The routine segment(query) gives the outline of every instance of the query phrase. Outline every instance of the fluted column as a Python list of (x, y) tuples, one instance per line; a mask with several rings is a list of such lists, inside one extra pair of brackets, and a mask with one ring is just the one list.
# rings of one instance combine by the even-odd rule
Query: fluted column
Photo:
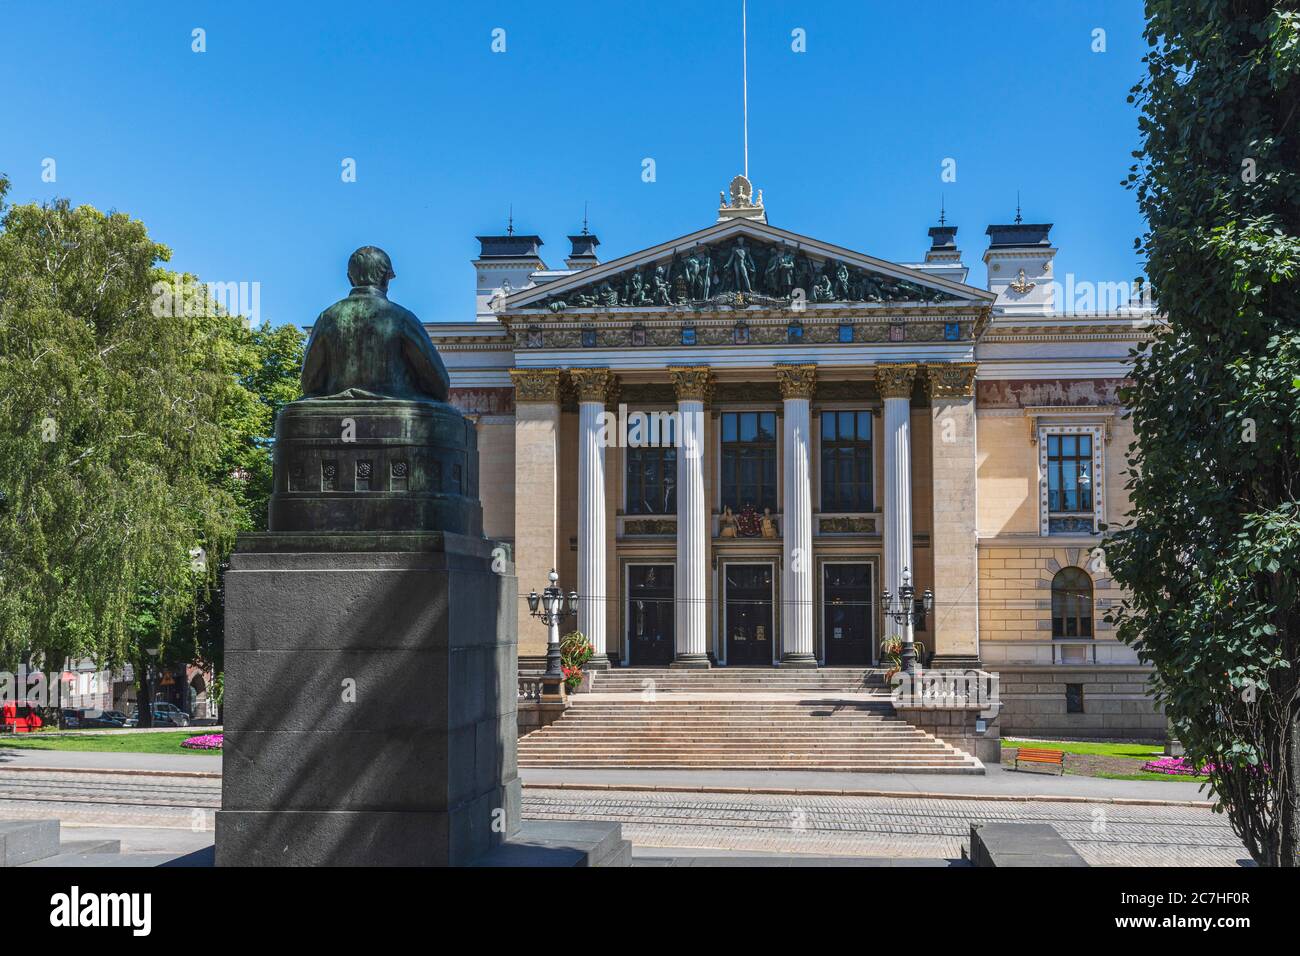
[[(884, 489), (883, 512), (884, 533), (881, 589), (897, 594), (903, 568), (912, 568), (913, 556), (910, 415), (910, 403), (917, 366), (912, 363), (876, 365), (876, 380), (884, 403)], [(885, 622), (886, 637), (900, 632), (900, 626), (887, 616)]]
[(607, 642), (605, 448), (610, 436), (604, 426), (603, 417), (612, 380), (609, 370), (601, 368), (574, 368), (569, 373), (578, 396), (579, 406), (578, 517), (578, 571), (577, 590), (579, 595), (578, 628), (592, 644), (592, 657), (587, 666), (594, 669), (609, 668)]
[(783, 551), (781, 641), (783, 666), (817, 667), (813, 649), (814, 641), (811, 479), (810, 463), (811, 433), (810, 401), (816, 384), (816, 367), (812, 365), (778, 366), (776, 370), (784, 401), (783, 432)]
[(677, 454), (677, 538), (675, 648), (674, 667), (708, 667), (707, 647), (708, 625), (706, 594), (708, 564), (709, 508), (705, 497), (703, 475), (705, 406), (712, 389), (711, 372), (706, 366), (669, 369), (677, 395), (680, 424)]

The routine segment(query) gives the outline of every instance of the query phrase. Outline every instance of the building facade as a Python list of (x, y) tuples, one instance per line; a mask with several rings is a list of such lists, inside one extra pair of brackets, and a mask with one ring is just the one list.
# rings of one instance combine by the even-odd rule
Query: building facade
[[(1165, 724), (1144, 692), (1147, 672), (1103, 620), (1118, 597), (1100, 549), (1102, 525), (1119, 521), (1128, 507), (1122, 471), (1131, 434), (1118, 398), (1133, 348), (1141, 348), (1157, 319), (1132, 291), (1057, 283), (1050, 225), (1015, 223), (987, 227), (987, 288), (970, 285), (953, 226), (935, 226), (922, 262), (893, 263), (773, 226), (745, 178), (738, 176), (707, 227), (611, 262), (599, 262), (595, 235), (575, 235), (563, 271), (546, 267), (537, 235), (479, 236), (476, 320), (427, 326), (452, 375), (452, 400), (477, 422), (485, 533), (512, 544), (522, 593), (543, 587), (550, 568), (581, 595), (577, 626), (596, 648), (595, 666), (874, 666), (895, 626), (882, 612), (881, 591), (897, 592), (905, 568), (935, 604), (916, 636), (932, 666), (981, 667), (1001, 674), (1003, 732), (1159, 737)], [(520, 658), (541, 657), (546, 633), (520, 601)]]

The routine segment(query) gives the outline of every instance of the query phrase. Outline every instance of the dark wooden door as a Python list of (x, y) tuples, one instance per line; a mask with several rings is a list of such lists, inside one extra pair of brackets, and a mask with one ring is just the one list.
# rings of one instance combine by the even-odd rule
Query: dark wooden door
[(674, 569), (672, 565), (631, 565), (628, 570), (629, 580), (627, 618), (629, 658), (630, 665), (651, 666), (667, 666), (674, 658), (675, 623), (674, 594)]
[(727, 664), (733, 666), (771, 666), (774, 636), (773, 629), (773, 573), (771, 564), (727, 564), (725, 575), (725, 621), (727, 645)]
[(869, 666), (873, 658), (874, 611), (872, 602), (871, 569), (867, 563), (828, 563), (823, 566), (823, 639), (825, 643), (825, 659), (828, 666)]

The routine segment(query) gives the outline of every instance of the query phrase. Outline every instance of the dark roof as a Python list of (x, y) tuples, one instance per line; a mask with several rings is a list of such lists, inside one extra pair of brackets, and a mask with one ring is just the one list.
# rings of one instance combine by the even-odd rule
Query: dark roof
[(927, 231), (932, 240), (931, 249), (956, 249), (955, 236), (959, 228), (955, 226), (934, 226)]
[(480, 258), (541, 258), (538, 249), (543, 243), (542, 239), (535, 235), (506, 235), (502, 236), (476, 236), (481, 245)]
[(990, 236), (990, 247), (1007, 247), (1050, 246), (1049, 233), (1053, 224), (1033, 224), (1022, 223), (1018, 224), (989, 225), (985, 233)]
[(578, 235), (571, 235), (567, 237), (571, 243), (571, 258), (582, 257), (596, 257), (595, 249), (600, 243), (597, 237), (589, 232)]

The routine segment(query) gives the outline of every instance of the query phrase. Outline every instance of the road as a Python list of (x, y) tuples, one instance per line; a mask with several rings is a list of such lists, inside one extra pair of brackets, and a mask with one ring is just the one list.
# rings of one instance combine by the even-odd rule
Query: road
[[(1223, 817), (1199, 806), (1157, 806), (964, 799), (557, 789), (530, 786), (524, 790), (524, 816), (536, 819), (598, 819), (620, 822), (639, 858), (723, 854), (809, 854), (823, 858), (958, 859), (973, 821), (1049, 822), (1092, 865), (1165, 866), (1231, 866), (1248, 857)], [(85, 834), (123, 839), (123, 852), (155, 851), (162, 845), (184, 853), (212, 839), (213, 813), (220, 805), (220, 779), (0, 768), (0, 818), (60, 818), (69, 829), (86, 827)]]

